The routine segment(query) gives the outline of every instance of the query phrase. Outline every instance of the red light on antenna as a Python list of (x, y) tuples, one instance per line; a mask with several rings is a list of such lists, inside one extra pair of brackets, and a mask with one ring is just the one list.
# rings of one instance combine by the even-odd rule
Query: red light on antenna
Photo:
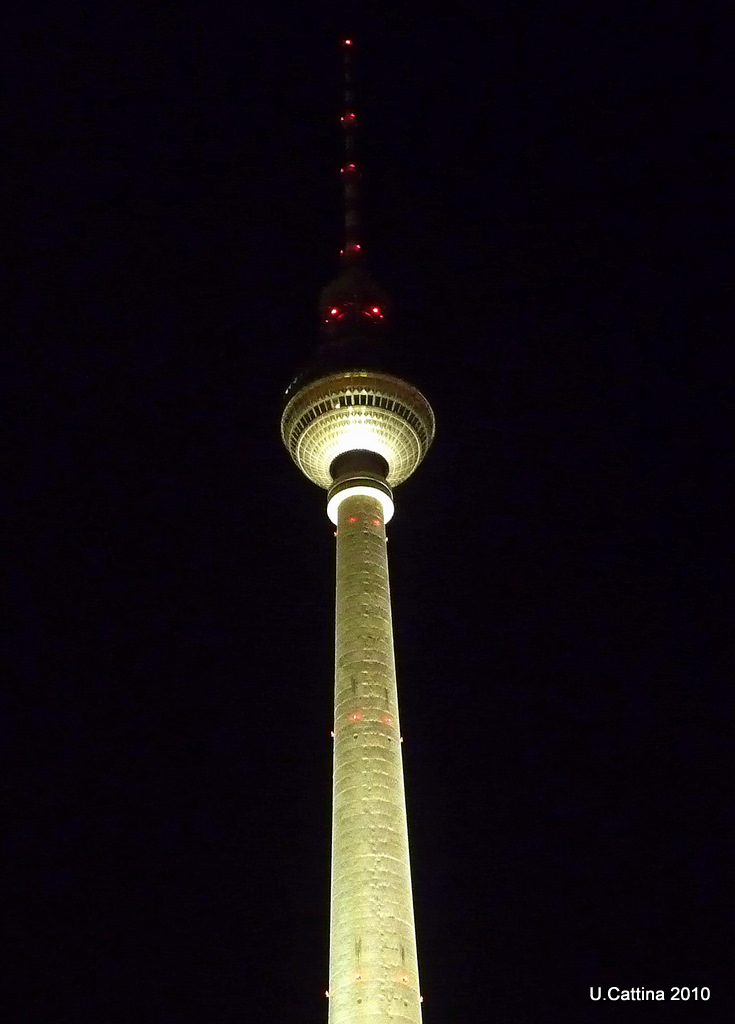
[(356, 118), (355, 112), (346, 112), (341, 118), (342, 122), (348, 121), (349, 122), (354, 122)]
[(352, 45), (352, 40), (348, 39), (346, 39), (343, 41), (344, 45)]
[(334, 307), (330, 309), (330, 315), (334, 316), (337, 315), (338, 311), (338, 308)]

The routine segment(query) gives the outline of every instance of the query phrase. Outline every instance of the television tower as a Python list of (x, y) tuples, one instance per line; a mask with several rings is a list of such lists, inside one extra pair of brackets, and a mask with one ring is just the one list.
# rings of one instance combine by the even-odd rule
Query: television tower
[(409, 477), (423, 459), (434, 437), (435, 422), (430, 404), (414, 386), (393, 373), (385, 336), (390, 311), (386, 296), (366, 271), (360, 233), (358, 184), (360, 176), (355, 141), (356, 117), (352, 87), (351, 40), (343, 40), (345, 92), (341, 121), (344, 134), (343, 180), (345, 233), (339, 276), (322, 291), (319, 305), (322, 340), (310, 365), (288, 388), (281, 424), (282, 440), (301, 472), (327, 492), (327, 515), (336, 528), (336, 631), (329, 996), (329, 1024), (421, 1024), (421, 1007), (409, 857), (386, 544), (386, 524), (394, 514), (393, 489)]

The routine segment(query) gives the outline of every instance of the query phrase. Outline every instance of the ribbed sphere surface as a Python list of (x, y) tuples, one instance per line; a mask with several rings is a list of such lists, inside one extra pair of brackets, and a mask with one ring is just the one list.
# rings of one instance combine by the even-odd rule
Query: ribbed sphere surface
[(428, 402), (418, 390), (399, 378), (378, 372), (354, 370), (331, 374), (306, 385), (291, 398), (284, 411), (281, 424), (283, 442), (301, 471), (313, 482), (326, 489), (331, 487), (330, 465), (337, 456), (355, 449), (373, 451), (383, 456), (389, 467), (387, 483), (392, 487), (407, 479), (423, 459), (434, 437), (435, 423), (433, 412)]

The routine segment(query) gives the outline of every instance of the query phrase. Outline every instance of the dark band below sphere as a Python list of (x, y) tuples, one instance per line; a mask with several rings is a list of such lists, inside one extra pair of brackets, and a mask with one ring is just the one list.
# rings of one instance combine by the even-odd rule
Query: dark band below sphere
[(344, 477), (355, 477), (364, 475), (375, 476), (380, 479), (386, 480), (389, 470), (388, 462), (379, 453), (361, 449), (355, 449), (341, 454), (334, 459), (330, 466), (330, 475), (334, 481)]

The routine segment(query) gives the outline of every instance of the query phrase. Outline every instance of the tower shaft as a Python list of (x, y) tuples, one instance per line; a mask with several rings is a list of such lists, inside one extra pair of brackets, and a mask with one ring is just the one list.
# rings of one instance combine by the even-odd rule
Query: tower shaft
[(394, 655), (383, 503), (372, 494), (354, 494), (341, 500), (337, 513), (336, 625), (335, 701), (329, 1010), (329, 1024), (360, 1024), (368, 1021), (394, 1024), (420, 1024), (421, 1016)]

